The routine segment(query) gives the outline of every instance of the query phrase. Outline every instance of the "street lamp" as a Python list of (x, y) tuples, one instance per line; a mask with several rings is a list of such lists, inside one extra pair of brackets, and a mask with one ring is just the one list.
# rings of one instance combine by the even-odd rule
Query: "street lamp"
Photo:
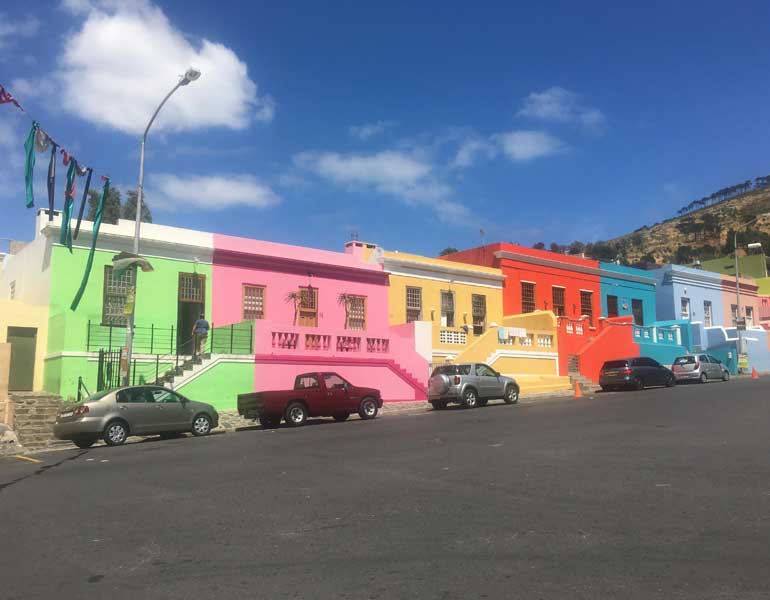
[[(740, 285), (739, 276), (739, 263), (737, 251), (738, 245), (738, 228), (734, 232), (734, 254), (735, 258), (736, 298), (737, 310), (736, 321), (736, 325), (738, 336), (738, 349), (739, 359), (741, 354), (745, 354), (742, 332), (739, 326), (739, 322), (741, 318)], [(757, 216), (753, 219), (741, 225), (741, 229), (745, 228), (762, 218), (770, 215), (770, 213), (764, 213)], [(756, 244), (761, 247), (761, 244), (751, 243), (748, 248), (756, 247)]]
[[(190, 67), (181, 77), (178, 83), (171, 89), (158, 106), (148, 123), (143, 135), (140, 152), (139, 180), (137, 194), (134, 237), (133, 244), (133, 253), (139, 256), (139, 249), (141, 222), (143, 190), (145, 147), (148, 134), (151, 127), (158, 114), (167, 101), (179, 88), (197, 80), (201, 74), (200, 70)], [(137, 283), (137, 269), (135, 264), (132, 268), (134, 295), (134, 301), (128, 319), (125, 341), (127, 350), (126, 356), (127, 360), (127, 369), (123, 378), (123, 385), (128, 385), (131, 366), (133, 338), (135, 304)]]

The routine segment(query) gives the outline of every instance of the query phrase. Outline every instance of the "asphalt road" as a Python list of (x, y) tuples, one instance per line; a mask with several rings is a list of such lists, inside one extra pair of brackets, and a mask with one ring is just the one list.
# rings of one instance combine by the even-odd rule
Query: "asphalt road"
[(0, 599), (75, 598), (434, 598), (438, 599), (511, 598), (767, 599), (770, 591), (770, 381), (762, 379), (593, 396), (578, 400), (389, 416), (373, 421), (323, 422), (300, 429), (254, 430), (200, 439), (154, 440), (119, 448), (61, 451), (38, 456), (39, 464), (12, 458), (0, 459)]

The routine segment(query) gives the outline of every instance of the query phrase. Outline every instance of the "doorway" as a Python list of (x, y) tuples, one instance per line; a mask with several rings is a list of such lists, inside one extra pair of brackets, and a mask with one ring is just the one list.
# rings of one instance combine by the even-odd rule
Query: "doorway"
[(177, 346), (177, 351), (182, 354), (193, 354), (193, 340), (192, 329), (201, 314), (205, 314), (205, 276), (194, 273), (179, 273), (178, 288)]
[(7, 342), (11, 344), (10, 370), (9, 377), (9, 391), (32, 391), (34, 386), (34, 374), (37, 328), (21, 327), (7, 327)]

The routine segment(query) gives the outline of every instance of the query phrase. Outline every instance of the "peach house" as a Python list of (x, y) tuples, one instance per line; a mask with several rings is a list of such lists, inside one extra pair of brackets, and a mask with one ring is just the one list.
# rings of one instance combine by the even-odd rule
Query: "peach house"
[[(212, 271), (212, 321), (218, 326), (246, 321), (254, 322), (254, 385), (257, 390), (290, 388), (297, 373), (316, 370), (335, 371), (355, 384), (378, 387), (386, 401), (422, 400), (426, 398), (430, 332), (422, 332), (419, 323), (391, 327), (388, 322), (388, 276), (380, 264), (363, 262), (350, 251), (343, 253), (214, 234), (214, 247)], [(426, 352), (421, 353), (416, 350), (421, 335), (428, 337)]]

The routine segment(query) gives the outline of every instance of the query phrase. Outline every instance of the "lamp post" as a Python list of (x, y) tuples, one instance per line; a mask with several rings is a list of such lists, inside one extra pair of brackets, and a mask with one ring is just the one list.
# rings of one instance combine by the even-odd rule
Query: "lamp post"
[[(178, 83), (171, 89), (158, 106), (148, 123), (143, 135), (140, 151), (140, 159), (139, 178), (137, 194), (133, 251), (135, 255), (139, 255), (139, 249), (142, 209), (145, 148), (147, 137), (150, 129), (159, 112), (168, 100), (180, 87), (185, 86), (199, 78), (201, 72), (191, 67), (181, 77)], [(133, 335), (137, 280), (137, 268), (133, 265), (132, 270), (134, 297), (128, 320), (125, 340), (127, 368), (123, 378), (123, 385), (129, 385), (133, 346)]]
[[(739, 263), (737, 251), (738, 245), (738, 228), (734, 232), (734, 247), (736, 291), (736, 306), (737, 310), (736, 319), (736, 325), (738, 337), (738, 349), (737, 349), (739, 360), (741, 354), (745, 354), (742, 332), (739, 326), (739, 322), (741, 318), (740, 283), (739, 278)], [(753, 219), (741, 225), (740, 229), (745, 228), (759, 220), (761, 217), (770, 216), (770, 213), (764, 213), (757, 216)]]

